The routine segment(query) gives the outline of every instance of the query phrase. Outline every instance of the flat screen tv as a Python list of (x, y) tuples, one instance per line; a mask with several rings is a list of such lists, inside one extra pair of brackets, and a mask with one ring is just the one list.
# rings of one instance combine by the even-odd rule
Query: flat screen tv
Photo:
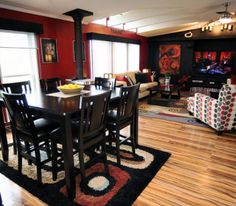
[(223, 51), (219, 52), (213, 51), (196, 51), (194, 54), (193, 69), (193, 73), (196, 74), (200, 74), (219, 75), (230, 75), (232, 71), (233, 67), (233, 52), (229, 51)]

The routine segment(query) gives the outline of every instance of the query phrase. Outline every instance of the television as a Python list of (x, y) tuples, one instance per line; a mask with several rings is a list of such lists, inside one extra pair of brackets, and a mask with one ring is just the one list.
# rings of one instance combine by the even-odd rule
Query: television
[(218, 52), (214, 51), (196, 51), (195, 53), (194, 51), (193, 71), (194, 74), (200, 74), (219, 75), (230, 75), (232, 71), (233, 67), (233, 56), (234, 56), (232, 51), (222, 51)]

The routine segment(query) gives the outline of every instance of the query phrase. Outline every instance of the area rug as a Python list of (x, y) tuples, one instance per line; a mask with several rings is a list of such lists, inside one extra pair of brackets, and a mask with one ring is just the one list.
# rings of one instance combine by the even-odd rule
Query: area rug
[(186, 108), (187, 108), (187, 102), (186, 97), (181, 97), (181, 99), (177, 100), (172, 100), (168, 106), (161, 106), (149, 104), (148, 105), (147, 100), (144, 100), (139, 103), (139, 115), (147, 117), (163, 119), (164, 120), (173, 121), (188, 124), (199, 126), (206, 127), (206, 125), (202, 123), (197, 121), (193, 116), (189, 114)]
[(11, 163), (16, 156), (11, 153), (8, 165), (4, 162), (0, 160), (0, 172), (36, 196), (43, 201), (50, 205), (61, 206), (73, 205), (90, 206), (100, 206), (131, 205), (144, 189), (156, 174), (161, 167), (163, 166), (170, 156), (170, 153), (157, 150), (142, 146), (137, 147), (135, 156), (131, 154), (130, 146), (124, 145), (121, 152), (122, 160), (121, 162), (122, 166), (119, 166), (116, 162), (115, 156), (110, 152), (108, 156), (109, 168), (110, 175), (105, 173), (103, 163), (98, 162), (90, 167), (86, 170), (86, 189), (82, 192), (80, 189), (80, 177), (79, 172), (76, 177), (76, 196), (73, 202), (67, 198), (64, 177), (62, 171), (59, 175), (59, 179), (54, 183), (51, 179), (51, 173), (44, 170), (42, 174), (43, 178), (43, 186), (37, 186), (35, 166), (28, 166), (26, 161), (23, 163), (23, 167), (33, 167), (29, 170), (24, 171), (24, 175), (18, 175), (17, 170), (13, 167), (17, 167)]

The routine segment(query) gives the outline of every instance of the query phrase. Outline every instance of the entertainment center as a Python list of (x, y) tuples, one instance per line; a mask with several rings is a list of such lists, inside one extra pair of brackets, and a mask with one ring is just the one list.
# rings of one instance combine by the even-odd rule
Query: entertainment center
[(213, 97), (212, 94), (217, 93), (217, 95), (219, 91), (223, 84), (227, 83), (227, 78), (229, 78), (229, 76), (214, 76), (198, 75), (193, 75), (190, 80), (190, 91), (193, 93), (203, 93), (207, 95), (209, 95)]
[(193, 75), (191, 78), (191, 87), (202, 87), (213, 88), (220, 89), (224, 83), (225, 84), (227, 82), (227, 78), (230, 78), (226, 76), (221, 77), (217, 76), (218, 77), (206, 76), (201, 76)]

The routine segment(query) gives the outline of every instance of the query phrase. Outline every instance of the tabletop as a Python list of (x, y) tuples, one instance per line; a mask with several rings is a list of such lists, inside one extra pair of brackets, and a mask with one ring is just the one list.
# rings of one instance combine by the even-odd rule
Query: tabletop
[(149, 88), (148, 90), (153, 91), (166, 92), (164, 91), (168, 92), (172, 92), (177, 91), (181, 88), (176, 85), (170, 84), (171, 85), (166, 85), (162, 84), (164, 85), (160, 85)]
[[(50, 113), (59, 115), (70, 114), (75, 112), (78, 110), (80, 102), (82, 96), (86, 96), (95, 95), (103, 93), (110, 90), (108, 90), (101, 88), (95, 88), (95, 86), (91, 85), (86, 85), (84, 89), (84, 90), (88, 91), (90, 91), (85, 94), (81, 95), (79, 92), (77, 96), (75, 96), (66, 98), (62, 98), (53, 96), (46, 95), (39, 91), (33, 92), (29, 94), (26, 94), (26, 99), (27, 97), (28, 104), (31, 109), (36, 109), (40, 111), (46, 111)], [(111, 97), (111, 101), (115, 100), (115, 99), (119, 98), (119, 94), (120, 90), (119, 88), (114, 89), (116, 90), (112, 90)]]

